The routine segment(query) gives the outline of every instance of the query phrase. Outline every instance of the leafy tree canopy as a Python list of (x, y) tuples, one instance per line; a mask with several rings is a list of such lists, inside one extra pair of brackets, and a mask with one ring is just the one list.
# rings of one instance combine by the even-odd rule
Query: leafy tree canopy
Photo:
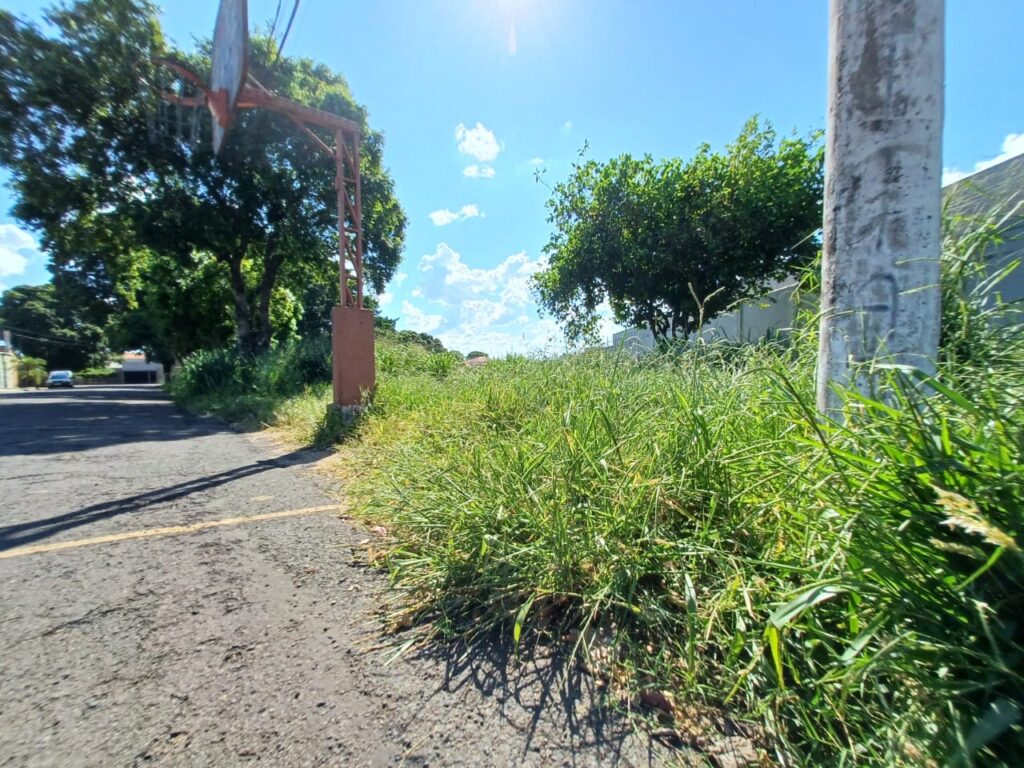
[(44, 359), (49, 369), (66, 369), (77, 370), (91, 365), (105, 363), (107, 355), (104, 346), (104, 337), (101, 328), (84, 321), (76, 307), (59, 300), (53, 283), (40, 286), (17, 286), (5, 291), (0, 299), (0, 327), (11, 330), (14, 348), (27, 356)]
[(129, 290), (130, 301), (108, 321), (106, 332), (114, 348), (144, 348), (152, 358), (158, 360), (168, 367), (198, 350), (221, 347), (230, 343), (235, 331), (233, 311), (227, 299), (230, 293), (227, 265), (202, 252), (190, 259), (187, 269), (175, 258), (156, 251), (140, 250), (134, 254), (134, 283)]
[(534, 289), (540, 304), (563, 324), (569, 339), (591, 338), (597, 327), (599, 307), (607, 300), (618, 323), (650, 328), (657, 338), (688, 334), (702, 318), (708, 320), (742, 299), (762, 293), (768, 283), (812, 259), (818, 246), (809, 235), (820, 226), (823, 177), (823, 150), (817, 137), (778, 139), (772, 127), (753, 116), (723, 154), (714, 152), (705, 143), (691, 160), (669, 159), (657, 162), (649, 156), (637, 159), (625, 154), (603, 163), (592, 160), (575, 163), (569, 179), (553, 187), (548, 218), (554, 229), (546, 249), (548, 267), (534, 276)]
[(440, 339), (430, 334), (406, 330), (397, 330), (395, 319), (376, 314), (375, 321), (376, 336), (381, 339), (388, 339), (401, 343), (418, 345), (431, 352), (443, 352), (447, 351)]
[(417, 332), (409, 330), (401, 330), (396, 333), (396, 339), (401, 342), (417, 344), (432, 352), (443, 352), (447, 351), (440, 339), (430, 334), (422, 332)]
[[(40, 233), (62, 292), (72, 301), (87, 307), (98, 324), (115, 315), (143, 312), (144, 318), (120, 318), (117, 333), (160, 348), (172, 356), (223, 337), (223, 307), (227, 305), (239, 345), (246, 350), (264, 349), (272, 339), (323, 326), (306, 316), (301, 301), (308, 296), (319, 308), (337, 301), (335, 163), (284, 117), (257, 109), (240, 113), (220, 157), (210, 151), (211, 118), (206, 110), (168, 105), (161, 93), (187, 93), (173, 73), (155, 62), (161, 58), (177, 59), (204, 77), (209, 73), (209, 44), (194, 53), (171, 50), (160, 31), (156, 7), (148, 0), (80, 0), (48, 12), (46, 30), (0, 10), (0, 162), (12, 169), (16, 216)], [(368, 126), (366, 110), (354, 100), (344, 77), (308, 59), (279, 56), (274, 40), (256, 35), (250, 49), (250, 72), (267, 88), (296, 101), (347, 117), (362, 125), (362, 190), (366, 280), (381, 292), (400, 261), (406, 221), (383, 163), (383, 136)], [(193, 335), (175, 315), (187, 307), (204, 327)], [(328, 285), (333, 293), (328, 302), (322, 294)]]
[(417, 332), (410, 330), (402, 330), (395, 333), (395, 339), (400, 342), (415, 344), (421, 346), (431, 352), (443, 352), (447, 351), (440, 339), (430, 334), (421, 332)]
[(381, 315), (379, 308), (375, 310), (374, 325), (376, 329), (387, 332), (397, 332), (397, 318), (391, 318)]

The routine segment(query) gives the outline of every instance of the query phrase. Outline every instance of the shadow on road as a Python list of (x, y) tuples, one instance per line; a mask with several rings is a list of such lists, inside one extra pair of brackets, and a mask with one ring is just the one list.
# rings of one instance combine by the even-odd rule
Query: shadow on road
[(151, 506), (167, 503), (235, 481), (278, 468), (313, 462), (321, 458), (323, 454), (307, 450), (298, 450), (270, 460), (263, 460), (214, 474), (180, 483), (160, 489), (108, 502), (91, 505), (75, 511), (52, 517), (0, 527), (0, 551), (6, 550), (33, 543), (64, 531), (125, 514), (140, 512)]
[[(646, 741), (646, 764), (655, 766), (663, 749), (649, 738), (640, 736), (622, 713), (616, 711), (594, 684), (593, 678), (585, 674), (567, 650), (546, 646), (520, 647), (517, 655), (514, 643), (501, 632), (496, 630), (468, 641), (432, 644), (419, 651), (415, 656), (442, 662), (445, 666), (445, 678), (439, 690), (455, 692), (468, 685), (501, 702), (504, 715), (523, 732), (524, 740), (522, 751), (524, 756), (530, 751), (536, 730), (542, 718), (550, 722), (556, 731), (567, 734), (574, 752), (587, 747), (599, 747), (607, 751), (603, 764), (636, 763), (636, 747), (630, 748), (628, 758), (622, 754), (625, 741), (631, 735)], [(523, 728), (516, 711), (529, 721)]]
[(0, 393), (0, 456), (51, 454), (88, 450), (112, 445), (142, 442), (178, 440), (225, 431), (226, 427), (215, 422), (190, 415), (173, 406), (169, 398), (160, 388), (151, 386), (123, 387), (106, 386), (68, 390), (41, 390)]

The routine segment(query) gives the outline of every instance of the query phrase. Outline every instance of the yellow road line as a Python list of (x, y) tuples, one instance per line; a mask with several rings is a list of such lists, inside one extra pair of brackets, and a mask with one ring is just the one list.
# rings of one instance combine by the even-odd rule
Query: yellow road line
[(338, 510), (342, 509), (342, 504), (321, 506), (215, 520), (186, 525), (153, 528), (70, 541), (20, 547), (0, 552), (0, 559), (4, 559), (33, 554), (75, 548), (83, 546), (159, 536), (185, 534), (216, 527), (231, 526), (241, 524)]

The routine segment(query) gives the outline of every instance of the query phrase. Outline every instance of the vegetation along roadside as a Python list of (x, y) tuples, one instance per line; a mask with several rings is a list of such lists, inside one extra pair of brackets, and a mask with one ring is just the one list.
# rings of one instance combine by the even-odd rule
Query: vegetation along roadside
[[(980, 226), (947, 238), (944, 256), (943, 356), (934, 379), (899, 370), (879, 371), (877, 397), (847, 393), (844, 423), (821, 422), (813, 408), (814, 318), (785, 344), (668, 346), (662, 354), (634, 358), (619, 351), (593, 351), (550, 359), (512, 357), (468, 368), (451, 356), (384, 338), (378, 343), (379, 387), (365, 414), (340, 444), (352, 502), (359, 517), (387, 531), (375, 548), (394, 585), (391, 628), (412, 640), (505, 631), (518, 643), (561, 642), (571, 646), (616, 700), (660, 717), (660, 734), (699, 744), (709, 729), (739, 728), (779, 763), (872, 765), (1007, 764), (1024, 745), (1020, 722), (1024, 561), (1019, 546), (1024, 498), (1024, 330), (1017, 307), (982, 299), (998, 276), (986, 273), (984, 247), (996, 234)], [(243, 366), (226, 361), (233, 353), (204, 353), (189, 360), (172, 387), (178, 400), (235, 418), (257, 419), (302, 442), (326, 441), (339, 435), (324, 416), (329, 396), (326, 346), (285, 347)]]

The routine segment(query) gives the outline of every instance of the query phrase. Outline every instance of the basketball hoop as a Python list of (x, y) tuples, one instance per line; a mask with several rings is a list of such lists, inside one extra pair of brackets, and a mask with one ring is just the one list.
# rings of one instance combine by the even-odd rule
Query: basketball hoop
[(220, 0), (213, 41), (210, 88), (207, 97), (208, 106), (213, 116), (213, 152), (219, 154), (227, 133), (233, 123), (239, 96), (245, 85), (248, 68), (248, 25), (246, 0)]
[(169, 92), (164, 90), (160, 95), (153, 110), (148, 113), (146, 118), (148, 139), (151, 144), (177, 141), (194, 147), (199, 144), (204, 121), (204, 116), (207, 112), (205, 96), (187, 96), (180, 92)]
[[(202, 95), (194, 98), (165, 93), (164, 98), (180, 107), (206, 105), (213, 116), (213, 152), (218, 155), (239, 109), (263, 108), (285, 116), (316, 146), (334, 159), (336, 166), (336, 186), (338, 198), (339, 286), (341, 305), (332, 312), (335, 404), (342, 406), (360, 405), (364, 392), (374, 388), (373, 311), (363, 309), (363, 247), (360, 160), (361, 127), (351, 120), (283, 98), (269, 91), (248, 73), (248, 43), (247, 0), (220, 0), (214, 34), (209, 85), (179, 62), (165, 60), (160, 62), (199, 89)], [(311, 126), (330, 132), (334, 138), (333, 149), (312, 130)], [(350, 286), (350, 262), (355, 284), (354, 294)]]

